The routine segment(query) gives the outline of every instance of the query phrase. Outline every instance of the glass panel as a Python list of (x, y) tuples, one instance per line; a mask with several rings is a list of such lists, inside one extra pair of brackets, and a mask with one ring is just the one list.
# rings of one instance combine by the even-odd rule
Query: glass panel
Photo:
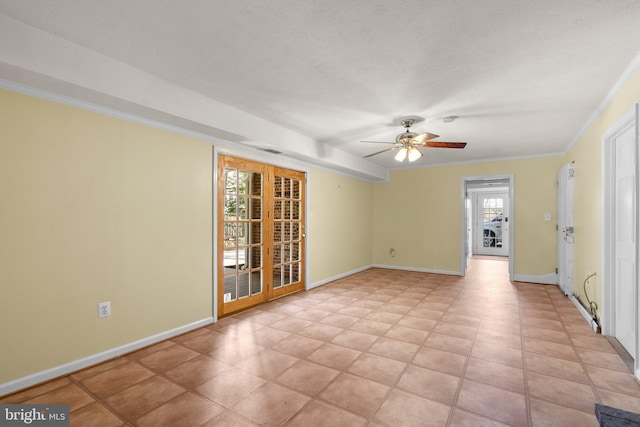
[(284, 244), (283, 247), (284, 252), (283, 255), (283, 262), (290, 262), (291, 260), (291, 244)]
[(292, 198), (295, 199), (299, 200), (300, 198), (300, 183), (302, 183), (298, 180), (292, 180)]
[(291, 246), (292, 247), (291, 256), (292, 256), (291, 261), (299, 261), (300, 245), (299, 243), (292, 243)]
[(239, 171), (238, 176), (238, 194), (241, 194), (245, 195), (249, 194), (249, 172), (245, 171)]
[(283, 198), (291, 198), (291, 179), (287, 178), (283, 178)]
[(254, 196), (262, 196), (262, 174), (260, 173), (255, 172), (252, 174), (251, 183), (251, 189), (250, 194)]
[(237, 194), (237, 170), (233, 169), (225, 169), (225, 193), (230, 194)]
[(291, 223), (289, 222), (285, 222), (281, 225), (283, 225), (283, 241), (290, 241), (291, 237)]
[(282, 267), (280, 266), (274, 266), (273, 271), (273, 288), (280, 288), (282, 285)]
[(237, 224), (238, 232), (237, 240), (238, 242), (238, 246), (245, 246), (249, 245), (249, 223), (247, 222), (242, 222)]
[(300, 281), (300, 275), (299, 277), (300, 267), (300, 263), (295, 263), (291, 265), (291, 283), (296, 283)]
[(274, 197), (279, 198), (283, 197), (282, 196), (282, 178), (280, 177), (274, 177)]
[(225, 195), (224, 208), (224, 212), (225, 220), (235, 220), (236, 218), (236, 197), (227, 195), (226, 197)]
[(233, 248), (234, 249), (228, 249), (224, 250), (224, 256), (223, 263), (225, 271), (225, 274), (229, 274), (236, 271), (238, 262), (237, 261), (237, 249)]
[(237, 224), (234, 222), (224, 222), (224, 247), (226, 248), (235, 247), (237, 244)]
[(250, 201), (250, 211), (251, 215), (250, 218), (255, 220), (262, 219), (262, 199), (256, 198), (251, 198)]
[(238, 298), (241, 298), (249, 296), (249, 273), (243, 273), (238, 275)]
[(282, 219), (282, 200), (275, 200), (274, 203), (274, 219)]
[(291, 239), (294, 241), (296, 241), (300, 239), (300, 223), (296, 222), (292, 222), (294, 223), (291, 223), (291, 229), (292, 235)]
[(278, 242), (282, 241), (282, 222), (275, 222), (274, 225), (274, 242)]
[(283, 273), (282, 278), (282, 282), (283, 286), (285, 286), (291, 284), (290, 265), (285, 265), (282, 267)]
[(283, 203), (283, 210), (284, 208), (283, 217), (285, 219), (290, 219), (291, 217), (291, 201), (289, 200), (284, 200)]
[(227, 302), (231, 301), (236, 300), (237, 296), (236, 278), (235, 274), (231, 276), (226, 276), (224, 279), (224, 297), (223, 301)]
[(261, 258), (262, 252), (261, 247), (252, 247), (250, 251), (250, 262), (249, 267), (250, 269), (254, 269), (261, 268), (262, 266), (262, 256)]
[(238, 251), (238, 262), (237, 260), (238, 265), (238, 269), (246, 269), (246, 264), (248, 260), (248, 254), (249, 248), (239, 248)]
[(300, 204), (301, 202), (296, 201), (292, 201), (291, 204), (291, 219), (298, 220), (300, 220)]
[(250, 222), (251, 234), (251, 241), (250, 239), (251, 244), (259, 244), (262, 242), (261, 233), (261, 223), (257, 222), (252, 222), (251, 224)]
[(274, 260), (273, 258), (274, 265), (277, 265), (282, 264), (282, 249), (281, 245), (279, 245), (275, 244), (273, 250), (274, 248)]
[(248, 219), (248, 207), (249, 199), (246, 197), (238, 197), (237, 204), (238, 202), (238, 208), (237, 206), (238, 214), (238, 218), (241, 219)]
[(261, 293), (262, 291), (262, 271), (256, 271), (251, 273), (251, 293), (252, 295)]

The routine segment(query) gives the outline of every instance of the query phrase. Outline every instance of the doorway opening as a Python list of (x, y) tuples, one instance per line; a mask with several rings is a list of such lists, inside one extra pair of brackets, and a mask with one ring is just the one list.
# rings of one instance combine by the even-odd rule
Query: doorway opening
[(496, 175), (473, 177), (466, 177), (462, 179), (462, 211), (461, 274), (465, 276), (470, 257), (501, 257), (508, 261), (509, 279), (513, 280), (513, 242), (514, 206), (513, 175)]

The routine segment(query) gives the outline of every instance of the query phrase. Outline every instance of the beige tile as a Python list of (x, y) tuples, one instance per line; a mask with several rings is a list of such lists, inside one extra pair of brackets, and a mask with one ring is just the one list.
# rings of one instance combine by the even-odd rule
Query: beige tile
[(408, 327), (398, 325), (394, 325), (388, 330), (384, 336), (387, 338), (393, 339), (410, 343), (419, 345), (423, 344), (429, 334), (429, 331), (420, 330)]
[(334, 337), (344, 330), (337, 327), (316, 323), (314, 323), (298, 332), (298, 335), (302, 335), (311, 338), (326, 342), (330, 341)]
[(431, 333), (427, 338), (424, 344), (425, 347), (433, 348), (444, 351), (461, 354), (465, 356), (469, 354), (473, 345), (473, 341), (467, 339), (445, 335), (435, 333)]
[(636, 381), (631, 373), (627, 373), (600, 368), (593, 366), (587, 366), (587, 372), (596, 387), (633, 396), (640, 397), (640, 386)]
[(461, 376), (465, 368), (467, 361), (467, 357), (459, 354), (448, 352), (426, 347), (421, 347), (413, 359), (413, 364), (434, 370), (457, 376)]
[(456, 408), (453, 413), (449, 427), (508, 427), (508, 425), (500, 422), (471, 413)]
[(348, 328), (354, 323), (360, 319), (357, 317), (352, 316), (348, 316), (341, 314), (336, 313), (332, 313), (327, 316), (321, 319), (319, 323), (337, 327), (344, 329)]
[(475, 327), (471, 327), (452, 323), (448, 323), (440, 321), (434, 328), (433, 332), (439, 333), (441, 334), (454, 336), (467, 339), (474, 339), (477, 330)]
[(485, 360), (481, 360), (473, 357), (469, 360), (464, 376), (467, 379), (524, 394), (525, 393), (524, 370), (512, 367), (506, 365)]
[(159, 376), (154, 376), (140, 383), (134, 385), (107, 398), (105, 402), (122, 416), (131, 422), (184, 392), (183, 388)]
[(471, 356), (475, 358), (497, 363), (521, 369), (523, 368), (523, 358), (522, 351), (508, 347), (492, 344), (482, 341), (475, 341), (471, 355)]
[(459, 408), (515, 426), (527, 426), (527, 421), (526, 404), (524, 395), (468, 380), (464, 379), (456, 405)]
[(382, 337), (378, 340), (369, 348), (368, 352), (373, 354), (405, 362), (411, 361), (418, 350), (421, 346), (414, 344)]
[(352, 375), (343, 373), (338, 376), (320, 396), (322, 400), (347, 410), (359, 416), (366, 418), (370, 417), (380, 404), (388, 392), (389, 388), (379, 383)]
[(231, 370), (232, 366), (226, 363), (204, 356), (199, 356), (165, 372), (165, 375), (180, 385), (188, 389), (193, 388), (209, 380), (217, 375)]
[(310, 354), (323, 344), (325, 342), (318, 340), (298, 335), (291, 335), (272, 347), (272, 349), (284, 353), (300, 358), (304, 358)]
[(79, 409), (71, 413), (69, 418), (70, 426), (73, 427), (116, 427), (123, 426), (124, 422), (121, 419), (99, 402), (94, 402)]
[(586, 412), (592, 411), (597, 400), (592, 390), (591, 386), (545, 375), (529, 372), (527, 378), (528, 389), (531, 396), (557, 404)]
[[(31, 398), (32, 398), (71, 384), (71, 382), (68, 377), (65, 377), (47, 382), (40, 385), (23, 390), (0, 398), (0, 403), (5, 404), (16, 404), (24, 402)], [(127, 363), (126, 359), (122, 359)]]
[(196, 389), (198, 393), (227, 408), (231, 406), (266, 383), (267, 381), (259, 377), (244, 372), (236, 369), (221, 374), (201, 385)]
[(638, 397), (620, 393), (604, 389), (598, 389), (598, 393), (602, 401), (602, 404), (635, 413), (640, 413), (640, 398)]
[(615, 350), (604, 336), (600, 335), (593, 336), (593, 337), (581, 335), (575, 335), (570, 339), (576, 347), (579, 347), (592, 350), (611, 353), (616, 354)]
[(579, 360), (575, 351), (572, 346), (534, 339), (526, 337), (524, 339), (524, 347), (527, 352), (535, 353), (544, 355), (578, 362)]
[(365, 351), (380, 337), (378, 336), (350, 330), (345, 330), (333, 338), (330, 342), (359, 351)]
[(230, 410), (226, 410), (226, 411), (203, 424), (199, 427), (255, 427), (255, 424), (241, 417)]
[(312, 322), (303, 319), (299, 319), (294, 317), (288, 317), (281, 320), (271, 325), (272, 328), (278, 329), (286, 332), (295, 333), (309, 326)]
[(366, 353), (363, 354), (349, 367), (348, 372), (383, 384), (390, 385), (394, 384), (400, 375), (406, 368), (408, 364), (395, 360)]
[(599, 424), (593, 412), (589, 413), (584, 412), (547, 402), (534, 398), (530, 398), (531, 415), (533, 427), (551, 426), (574, 427), (598, 427)]
[(140, 418), (136, 421), (136, 425), (142, 427), (199, 426), (216, 416), (224, 412), (224, 408), (213, 403), (206, 399), (192, 393), (187, 392), (180, 395)]
[(37, 404), (65, 404), (69, 405), (69, 410), (74, 411), (94, 402), (95, 400), (91, 395), (75, 384), (68, 384), (68, 385), (57, 388), (48, 392), (29, 399), (24, 403)]
[(438, 321), (436, 320), (418, 317), (406, 315), (398, 321), (397, 325), (402, 326), (408, 327), (420, 330), (426, 331), (430, 331), (437, 325)]
[(576, 348), (576, 351), (581, 360), (586, 364), (608, 369), (615, 370), (626, 373), (630, 373), (630, 370), (618, 354), (585, 349), (583, 348)]
[(87, 389), (102, 399), (153, 376), (153, 372), (134, 362), (127, 362), (127, 363), (119, 365), (111, 369), (83, 380), (82, 383)]
[(276, 381), (308, 396), (315, 396), (327, 386), (339, 373), (337, 370), (304, 360), (301, 360), (282, 373), (276, 380)]
[(164, 372), (200, 355), (198, 352), (189, 349), (181, 345), (177, 344), (156, 352), (148, 356), (139, 359), (140, 363), (158, 372)]
[(361, 319), (350, 327), (350, 329), (355, 331), (373, 335), (383, 335), (391, 328), (392, 324), (365, 319)]
[(534, 353), (525, 352), (526, 370), (551, 376), (585, 384), (589, 384), (589, 380), (581, 364), (577, 362), (552, 357)]
[(452, 406), (459, 384), (460, 378), (458, 377), (419, 367), (414, 365), (410, 365), (397, 383), (396, 387), (420, 396)]
[(389, 426), (410, 426), (441, 427), (446, 425), (447, 420), (451, 408), (449, 406), (427, 399), (419, 397), (409, 393), (394, 389), (389, 394), (376, 413), (374, 419)]
[(273, 350), (267, 349), (244, 361), (236, 365), (237, 368), (249, 373), (265, 379), (273, 379), (278, 376), (287, 369), (298, 361), (299, 359), (296, 357)]
[(339, 370), (345, 370), (362, 352), (329, 343), (325, 343), (307, 357), (308, 360)]
[(312, 426), (317, 427), (362, 427), (367, 426), (367, 420), (352, 413), (346, 411), (337, 407), (321, 401), (313, 401), (297, 414), (293, 420), (287, 424), (287, 427), (308, 427)]
[(232, 407), (233, 411), (261, 426), (280, 426), (285, 422), (293, 417), (311, 398), (273, 383), (268, 383), (255, 391)]

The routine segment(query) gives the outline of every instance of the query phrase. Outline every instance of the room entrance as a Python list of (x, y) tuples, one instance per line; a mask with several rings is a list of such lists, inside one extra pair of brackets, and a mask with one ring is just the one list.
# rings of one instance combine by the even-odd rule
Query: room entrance
[(218, 315), (223, 316), (299, 290), (304, 289), (304, 241), (305, 173), (276, 167), (258, 162), (222, 155), (218, 159), (218, 282)]

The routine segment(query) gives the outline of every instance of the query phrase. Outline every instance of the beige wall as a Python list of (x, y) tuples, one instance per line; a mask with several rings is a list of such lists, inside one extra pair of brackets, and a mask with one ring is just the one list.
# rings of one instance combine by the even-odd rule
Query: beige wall
[(308, 205), (309, 213), (308, 238), (308, 283), (313, 284), (371, 264), (372, 237), (371, 233), (372, 215), (372, 184), (367, 182), (321, 170), (315, 169), (309, 172), (308, 186), (309, 190)]
[[(377, 264), (423, 268), (431, 270), (460, 272), (461, 242), (461, 178), (491, 175), (514, 174), (515, 219), (511, 229), (515, 233), (514, 274), (539, 276), (555, 272), (556, 264), (555, 236), (556, 188), (557, 171), (564, 161), (564, 156), (551, 156), (526, 159), (510, 160), (392, 171), (390, 183), (374, 184), (373, 239), (373, 262)], [(544, 221), (544, 213), (552, 213), (552, 222)], [(395, 249), (397, 255), (393, 259), (389, 253), (390, 247)]]
[[(66, 363), (211, 316), (212, 146), (208, 143), (55, 103), (0, 90), (0, 198), (1, 202), (0, 239), (0, 334), (3, 338), (0, 383)], [(97, 319), (97, 303), (111, 300), (112, 317)]]
[(575, 161), (575, 254), (574, 284), (576, 292), (580, 293), (580, 299), (585, 302), (583, 286), (587, 273), (597, 273), (596, 277), (590, 281), (591, 285), (587, 290), (591, 299), (601, 306), (602, 264), (602, 216), (603, 212), (602, 197), (602, 136), (608, 130), (627, 112), (640, 100), (640, 71), (637, 71), (585, 131), (568, 154), (567, 161)]

